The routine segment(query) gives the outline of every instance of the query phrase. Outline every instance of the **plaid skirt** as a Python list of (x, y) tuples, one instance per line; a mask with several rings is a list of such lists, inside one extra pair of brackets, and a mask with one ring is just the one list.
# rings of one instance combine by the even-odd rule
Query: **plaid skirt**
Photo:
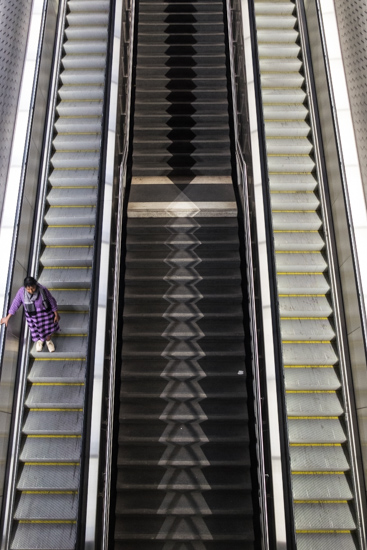
[(60, 331), (59, 323), (54, 323), (54, 315), (55, 315), (53, 311), (37, 311), (35, 315), (29, 315), (26, 311), (25, 314), (28, 325), (30, 329), (31, 335), (33, 341), (39, 341), (37, 340), (45, 341), (46, 337), (56, 332)]

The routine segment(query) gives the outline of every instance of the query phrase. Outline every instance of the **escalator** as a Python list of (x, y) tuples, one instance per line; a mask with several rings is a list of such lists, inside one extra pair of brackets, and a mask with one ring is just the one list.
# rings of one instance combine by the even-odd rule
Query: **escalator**
[(115, 489), (111, 504), (110, 548), (129, 550), (166, 550), (176, 548), (193, 548), (203, 550), (260, 548), (257, 460), (255, 446), (251, 361), (246, 357), (245, 346), (248, 335), (244, 314), (247, 303), (241, 265), (240, 225), (232, 177), (223, 1), (139, 1), (132, 151), (132, 178), (127, 207), (121, 360), (119, 377), (121, 384), (116, 391), (118, 425), (111, 487)]
[[(123, 313), (120, 328), (121, 349), (116, 400), (117, 404), (111, 494), (110, 547), (119, 550), (237, 550), (266, 547), (261, 526), (259, 463), (248, 316), (248, 302), (242, 213), (238, 203), (234, 170), (224, 3), (220, 0), (140, 0), (137, 11), (137, 41), (131, 152), (131, 180), (127, 193), (123, 272), (121, 278)], [(314, 142), (296, 8), (293, 0), (254, 0), (271, 202), (288, 424), (288, 442), (292, 482), (292, 507), (298, 549), (362, 550), (364, 545), (347, 399), (348, 391), (340, 341), (325, 226), (325, 212), (315, 159)], [(28, 376), (19, 446), (12, 451), (16, 470), (14, 496), (8, 508), (8, 548), (17, 549), (76, 549), (81, 503), (79, 498), (83, 439), (86, 429), (84, 412), (93, 276), (96, 214), (101, 158), (101, 138), (110, 1), (106, 0), (68, 0), (42, 240), (38, 279), (57, 297), (63, 331), (55, 337), (56, 353), (30, 351)]]
[(329, 261), (330, 251), (325, 233), (325, 209), (318, 168), (315, 161), (314, 136), (311, 120), (307, 81), (299, 29), (298, 15), (294, 1), (255, 0), (255, 23), (261, 82), (262, 108), (265, 125), (266, 151), (270, 190), (273, 232), (276, 260), (278, 297), (288, 424), (288, 436), (292, 481), (293, 507), (297, 547), (304, 550), (329, 548), (355, 550), (365, 547), (356, 479), (356, 464), (353, 456), (352, 419), (348, 406), (348, 379), (343, 363), (342, 344), (338, 325), (335, 289)]
[(69, 0), (66, 7), (63, 48), (59, 74), (58, 97), (55, 118), (41, 249), (37, 279), (50, 290), (57, 300), (61, 317), (61, 332), (53, 338), (57, 350), (51, 354), (45, 349), (37, 354), (34, 344), (30, 350), (27, 388), (24, 402), (18, 405), (23, 411), (19, 447), (12, 450), (15, 474), (14, 497), (7, 508), (8, 534), (2, 544), (11, 549), (75, 549), (78, 524), (81, 459), (84, 428), (84, 389), (88, 364), (88, 340), (97, 198), (98, 193), (101, 138), (109, 14), (109, 1), (83, 0)]

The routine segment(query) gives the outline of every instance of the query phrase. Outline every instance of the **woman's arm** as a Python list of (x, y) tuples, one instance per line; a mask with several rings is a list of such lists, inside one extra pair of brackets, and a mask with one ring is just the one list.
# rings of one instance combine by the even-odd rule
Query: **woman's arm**
[(58, 312), (58, 306), (56, 300), (51, 293), (46, 287), (43, 287), (48, 300), (50, 304), (51, 308), (54, 313), (54, 323), (55, 323), (59, 322), (60, 318), (60, 316)]
[(6, 317), (1, 318), (0, 323), (0, 325), (5, 324), (6, 328), (8, 325), (9, 320), (12, 315), (12, 314), (9, 313)]
[(58, 306), (56, 300), (51, 293), (46, 287), (43, 287), (44, 291), (49, 302), (52, 310), (53, 312), (57, 312), (58, 308)]
[(0, 324), (5, 324), (7, 328), (10, 317), (14, 315), (19, 308), (22, 303), (23, 303), (24, 289), (22, 286), (18, 291), (9, 309), (9, 311), (8, 315), (0, 320)]

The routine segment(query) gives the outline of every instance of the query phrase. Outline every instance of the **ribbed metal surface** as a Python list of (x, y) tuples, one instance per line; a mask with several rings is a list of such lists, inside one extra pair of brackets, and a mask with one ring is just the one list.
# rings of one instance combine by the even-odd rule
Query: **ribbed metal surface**
[(309, 118), (304, 72), (295, 5), (293, 1), (255, 0), (256, 21), (261, 80), (261, 85), (275, 249), (287, 410), (289, 446), (293, 484), (294, 517), (298, 548), (339, 549), (358, 548), (356, 513), (348, 452), (346, 417), (333, 317), (326, 248), (323, 233), (323, 216), (319, 198), (316, 168), (313, 155), (313, 141)]
[(109, 14), (109, 2), (68, 1), (63, 54), (60, 71), (59, 98), (56, 115), (45, 212), (43, 242), (39, 270), (39, 281), (49, 288), (58, 301), (62, 331), (53, 338), (57, 350), (50, 354), (45, 347), (40, 354), (32, 346), (22, 432), (23, 436), (20, 457), (11, 544), (12, 549), (75, 549), (78, 514), (80, 467), (83, 432), (86, 362), (89, 322), (90, 295), (99, 164), (101, 159), (100, 145), (107, 43), (107, 25)]

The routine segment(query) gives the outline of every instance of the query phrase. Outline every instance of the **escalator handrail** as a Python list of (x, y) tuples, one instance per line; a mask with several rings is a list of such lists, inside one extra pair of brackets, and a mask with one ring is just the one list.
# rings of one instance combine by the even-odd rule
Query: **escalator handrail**
[[(55, 45), (54, 49), (44, 137), (38, 191), (38, 197), (32, 233), (33, 236), (29, 259), (29, 273), (37, 279), (41, 245), (45, 200), (48, 178), (48, 170), (52, 148), (53, 128), (56, 108), (59, 75), (61, 61), (67, 0), (60, 0)], [(30, 345), (29, 330), (24, 322), (24, 329), (20, 338), (20, 349), (17, 366), (17, 383), (14, 397), (11, 434), (8, 449), (8, 454), (6, 482), (4, 489), (4, 501), (1, 520), (1, 550), (7, 550), (9, 547), (15, 495), (17, 468), (20, 452), (21, 430), (23, 414), (23, 406), (27, 384)], [(43, 30), (38, 53), (38, 63), (40, 63), (41, 51), (46, 22), (47, 12), (45, 8), (42, 15), (43, 19)]]
[(255, 427), (257, 442), (258, 475), (259, 489), (259, 503), (261, 516), (260, 520), (262, 539), (262, 550), (269, 550), (269, 530), (268, 525), (266, 479), (264, 448), (264, 442), (260, 372), (260, 365), (258, 351), (258, 346), (255, 295), (254, 272), (252, 253), (252, 240), (247, 173), (247, 166), (243, 155), (239, 138), (236, 85), (236, 80), (234, 60), (234, 42), (232, 29), (231, 0), (226, 0), (228, 42), (229, 40), (229, 59), (231, 86), (231, 93), (237, 174), (237, 183), (240, 189), (240, 196), (242, 204), (244, 219), (244, 232), (247, 273), (248, 295), (249, 301), (250, 333), (252, 353), (251, 357), (254, 395), (254, 410), (256, 421)]
[(111, 343), (108, 388), (108, 403), (106, 435), (106, 448), (104, 482), (103, 531), (102, 550), (107, 550), (109, 543), (109, 533), (111, 486), (113, 442), (115, 404), (116, 354), (118, 336), (117, 332), (119, 312), (119, 304), (120, 276), (121, 255), (124, 214), (123, 210), (127, 175), (127, 164), (130, 145), (129, 141), (130, 129), (134, 50), (135, 46), (135, 22), (136, 0), (124, 0), (131, 5), (125, 8), (130, 14), (127, 56), (128, 60), (126, 95), (126, 106), (122, 157), (119, 172), (119, 182), (117, 215), (115, 241), (113, 293), (114, 298), (113, 305), (111, 327)]

